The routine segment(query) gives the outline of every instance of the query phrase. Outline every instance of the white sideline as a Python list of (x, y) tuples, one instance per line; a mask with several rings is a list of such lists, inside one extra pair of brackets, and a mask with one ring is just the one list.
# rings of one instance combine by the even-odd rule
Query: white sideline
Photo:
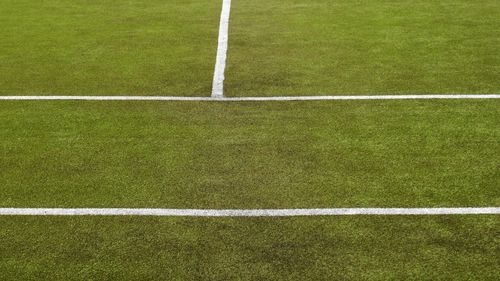
[(223, 210), (207, 209), (168, 209), (130, 208), (0, 208), (0, 216), (10, 216), (14, 215), (33, 216), (157, 216), (190, 217), (282, 217), (305, 216), (333, 216), (356, 215), (475, 215), (500, 214), (500, 207), (484, 207), (480, 208), (344, 208), (322, 209), (230, 209)]
[(221, 102), (256, 101), (305, 101), (328, 100), (408, 100), (431, 99), (500, 99), (500, 94), (480, 94), (476, 95), (460, 94), (452, 94), (448, 95), (376, 95), (354, 96), (296, 96), (262, 97), (219, 97), (215, 98), (211, 97), (193, 97), (171, 96), (0, 96), (0, 100), (90, 100), (113, 101), (217, 101)]
[(228, 40), (228, 36), (229, 22), (230, 12), (231, 0), (223, 0), (220, 22), (219, 30), (218, 45), (216, 59), (211, 96), (214, 98), (223, 98), (223, 83), (225, 78), (224, 75), (225, 68), (227, 56)]

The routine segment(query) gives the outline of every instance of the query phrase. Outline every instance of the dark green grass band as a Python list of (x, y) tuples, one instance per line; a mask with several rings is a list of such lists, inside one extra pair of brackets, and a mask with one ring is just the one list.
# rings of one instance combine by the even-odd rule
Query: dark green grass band
[(186, 218), (146, 217), (0, 217), (0, 276), (2, 280), (242, 280), (357, 280), (497, 280), (500, 273), (499, 263), (500, 239), (498, 233), (500, 222), (496, 216), (383, 216), (379, 217), (318, 217), (296, 218)]

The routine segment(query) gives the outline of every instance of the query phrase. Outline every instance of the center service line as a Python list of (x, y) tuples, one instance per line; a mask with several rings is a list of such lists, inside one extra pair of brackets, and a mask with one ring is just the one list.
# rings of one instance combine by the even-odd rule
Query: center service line
[(227, 56), (228, 42), (228, 36), (229, 22), (230, 12), (231, 0), (223, 0), (222, 10), (221, 12), (219, 32), (217, 54), (212, 87), (212, 92), (211, 96), (214, 98), (221, 98), (224, 96), (223, 92), (224, 74)]
[(16, 215), (29, 216), (155, 216), (178, 217), (285, 217), (308, 216), (335, 216), (358, 215), (500, 215), (500, 207), (487, 207), (471, 208), (467, 207), (465, 208), (344, 208), (322, 209), (227, 209), (223, 210), (211, 209), (160, 209), (138, 208), (0, 208), (0, 216), (12, 216)]

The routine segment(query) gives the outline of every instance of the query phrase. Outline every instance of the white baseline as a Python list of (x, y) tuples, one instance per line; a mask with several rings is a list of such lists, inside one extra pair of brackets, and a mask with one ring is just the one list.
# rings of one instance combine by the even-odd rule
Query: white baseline
[(308, 216), (331, 216), (364, 215), (471, 215), (500, 215), (500, 207), (485, 207), (471, 208), (468, 207), (464, 208), (344, 208), (322, 209), (227, 209), (223, 210), (211, 209), (161, 209), (139, 208), (0, 208), (0, 216), (13, 216), (17, 215), (28, 216), (154, 216), (177, 217), (285, 217)]
[(257, 97), (221, 97), (216, 98), (210, 97), (194, 97), (172, 96), (0, 96), (0, 100), (82, 100), (115, 101), (189, 101), (234, 102), (257, 101), (306, 101), (329, 100), (409, 100), (432, 99), (500, 99), (500, 94), (481, 94), (475, 95), (461, 94), (439, 95), (375, 95), (353, 96), (291, 96)]
[(225, 77), (224, 73), (226, 64), (227, 57), (228, 41), (228, 36), (229, 22), (230, 12), (231, 0), (223, 0), (219, 29), (218, 44), (214, 74), (213, 80), (212, 91), (212, 98), (223, 98), (223, 85)]

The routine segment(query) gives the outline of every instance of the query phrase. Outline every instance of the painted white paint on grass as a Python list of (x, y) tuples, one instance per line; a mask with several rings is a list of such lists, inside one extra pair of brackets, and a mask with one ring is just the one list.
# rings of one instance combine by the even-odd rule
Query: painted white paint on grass
[(482, 207), (480, 208), (344, 208), (322, 209), (231, 209), (224, 210), (206, 209), (157, 209), (139, 208), (135, 209), (127, 208), (0, 208), (0, 215), (5, 216), (21, 215), (26, 216), (161, 216), (184, 217), (283, 217), (306, 216), (335, 216), (358, 215), (500, 215), (500, 207)]
[(328, 100), (401, 100), (424, 99), (500, 99), (500, 94), (486, 94), (484, 95), (376, 95), (354, 96), (288, 96), (266, 97), (252, 97), (230, 98), (226, 98), (232, 101), (305, 101)]
[(113, 101), (207, 101), (230, 102), (259, 101), (307, 101), (330, 100), (408, 100), (431, 99), (500, 99), (500, 94), (462, 95), (458, 94), (452, 95), (378, 95), (356, 96), (290, 96), (268, 97), (221, 97), (216, 99), (209, 97), (191, 97), (169, 96), (0, 96), (0, 100), (90, 100)]
[(225, 77), (224, 73), (226, 64), (228, 44), (228, 36), (229, 22), (230, 12), (231, 0), (223, 0), (223, 2), (220, 20), (219, 32), (217, 54), (212, 87), (212, 98), (221, 98), (224, 96), (223, 91), (224, 81)]
[(0, 100), (77, 100), (100, 101), (210, 101), (215, 99), (208, 97), (199, 97), (165, 96), (0, 96)]

